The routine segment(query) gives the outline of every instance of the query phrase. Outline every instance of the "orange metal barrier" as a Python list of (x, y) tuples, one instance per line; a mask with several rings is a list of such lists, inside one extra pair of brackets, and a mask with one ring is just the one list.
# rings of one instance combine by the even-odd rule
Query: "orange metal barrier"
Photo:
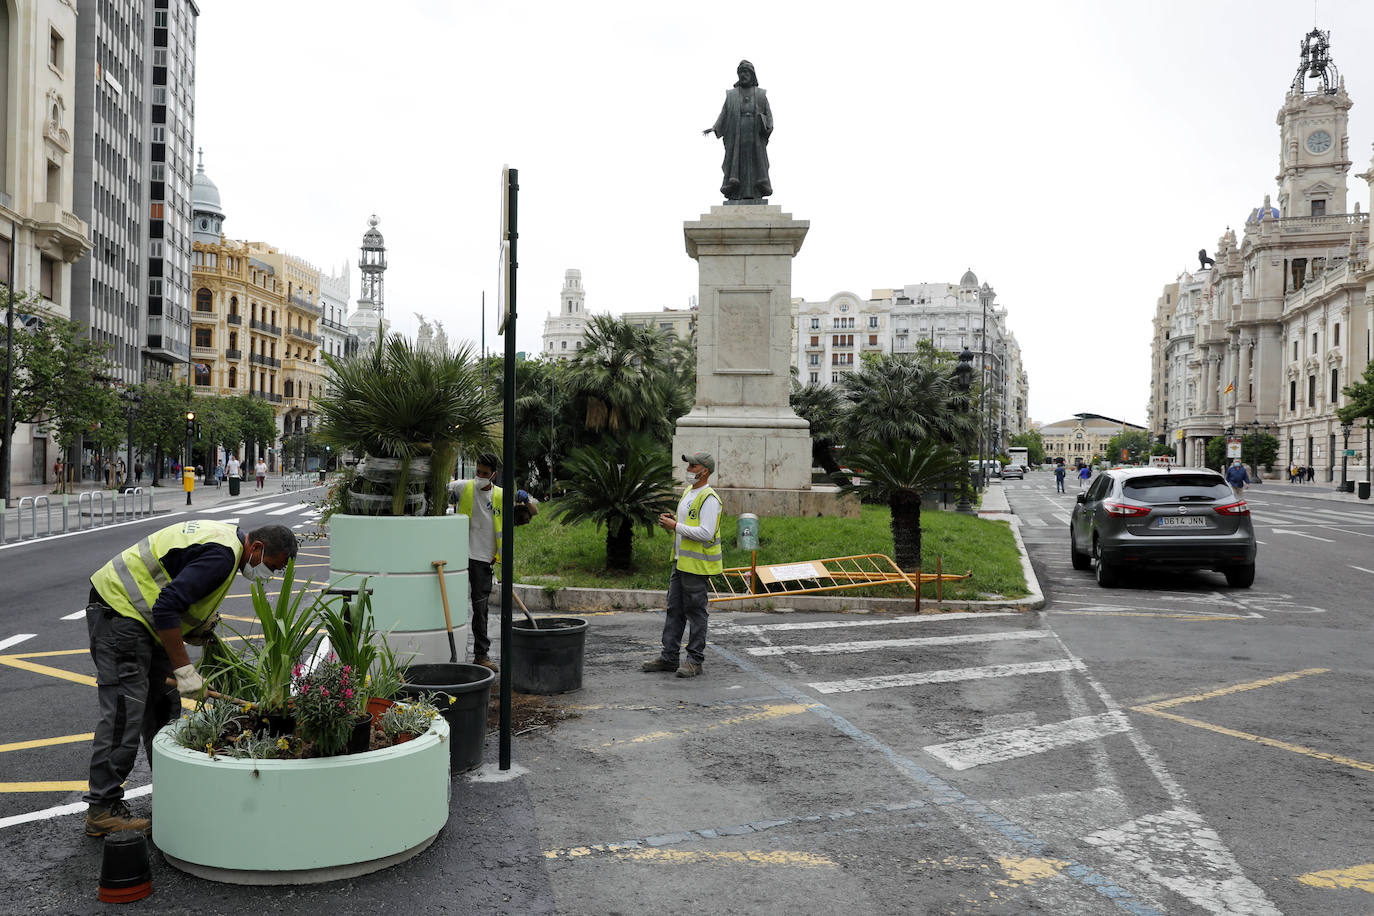
[(875, 586), (904, 584), (914, 591), (917, 611), (920, 607), (920, 584), (934, 582), (937, 586), (937, 600), (943, 600), (943, 582), (971, 578), (971, 570), (962, 575), (945, 574), (942, 570), (942, 560), (937, 558), (937, 571), (933, 573), (907, 573), (901, 570), (890, 557), (880, 554), (866, 554), (784, 564), (730, 568), (711, 578), (712, 592), (710, 603), (747, 600), (765, 596), (785, 596), (814, 594)]

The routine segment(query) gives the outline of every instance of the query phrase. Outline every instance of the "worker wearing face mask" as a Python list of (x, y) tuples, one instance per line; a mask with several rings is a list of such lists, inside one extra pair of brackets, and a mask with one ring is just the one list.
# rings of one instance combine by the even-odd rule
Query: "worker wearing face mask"
[(133, 768), (141, 739), (150, 762), (153, 736), (179, 712), (178, 696), (196, 697), (205, 685), (188, 656), (186, 645), (202, 645), (219, 619), (216, 612), (239, 572), (252, 582), (264, 583), (298, 554), (296, 534), (282, 525), (264, 526), (245, 534), (232, 523), (191, 519), (156, 531), (110, 560), (93, 575), (86, 616), (97, 682), (99, 717), (92, 744), (86, 834), (99, 837), (122, 830), (150, 830), (150, 819), (134, 816), (123, 799), (123, 785)]
[[(472, 611), (470, 619), (473, 637), (473, 663), (497, 672), (498, 667), (490, 657), (491, 642), (488, 627), (488, 613), (495, 565), (500, 563), (503, 516), (503, 489), (492, 482), (500, 466), (498, 458), (491, 453), (477, 458), (474, 480), (453, 480), (449, 485), (450, 501), (454, 503), (456, 514), (468, 516), (469, 584)], [(538, 513), (538, 502), (523, 490), (517, 490), (516, 502), (532, 515)]]
[[(659, 526), (674, 536), (674, 568), (670, 578), (660, 657), (643, 663), (642, 669), (649, 672), (674, 671), (682, 679), (702, 674), (707, 630), (709, 576), (720, 574), (723, 567), (720, 534), (721, 499), (707, 483), (715, 468), (714, 457), (708, 453), (699, 452), (682, 458), (687, 464), (688, 485), (682, 496), (676, 513), (663, 513), (658, 520)], [(687, 658), (679, 664), (681, 641), (687, 630)]]

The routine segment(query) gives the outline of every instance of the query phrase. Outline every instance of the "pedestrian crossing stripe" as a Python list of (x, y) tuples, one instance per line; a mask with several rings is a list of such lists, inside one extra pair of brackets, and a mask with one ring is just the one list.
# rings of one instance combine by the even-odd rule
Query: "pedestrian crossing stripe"
[(1133, 728), (1123, 712), (1114, 711), (1098, 715), (1079, 717), (1061, 722), (1002, 731), (962, 740), (927, 746), (923, 750), (955, 771), (1042, 753), (1129, 731)]
[(807, 685), (821, 694), (864, 691), (899, 687), (1059, 672), (1084, 669), (1083, 663), (1077, 659), (1066, 658), (1057, 660), (953, 669), (885, 675), (826, 682), (814, 682)]
[(862, 641), (821, 644), (753, 647), (746, 649), (748, 654), (756, 656), (775, 656), (800, 653), (819, 654), (855, 653), (894, 648), (991, 642), (1012, 640), (1045, 638), (1051, 634), (1045, 631), (1004, 631), (993, 633)]
[(958, 612), (941, 614), (911, 615), (892, 617), (813, 621), (772, 624), (723, 624), (710, 626), (713, 637), (723, 634), (760, 635), (768, 632), (791, 631), (912, 624), (923, 624), (954, 620), (980, 619), (1016, 616), (1016, 612)]

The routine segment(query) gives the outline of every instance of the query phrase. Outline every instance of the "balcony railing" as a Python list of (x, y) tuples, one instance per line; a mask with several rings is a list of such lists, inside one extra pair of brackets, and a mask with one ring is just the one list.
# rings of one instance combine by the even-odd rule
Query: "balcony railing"
[(294, 293), (288, 297), (290, 302), (295, 306), (310, 312), (315, 315), (323, 315), (323, 307), (312, 303), (307, 300), (301, 295)]
[(250, 353), (250, 363), (267, 367), (280, 368), (281, 363), (279, 359), (272, 358), (256, 353)]
[(241, 360), (243, 355), (241, 350), (237, 349), (228, 349), (225, 354), (227, 359), (232, 360)]
[(286, 332), (289, 337), (295, 338), (308, 343), (315, 344), (322, 343), (322, 336), (303, 331), (297, 328), (288, 328)]
[(282, 332), (282, 327), (262, 321), (258, 319), (250, 319), (250, 327), (255, 330), (274, 335), (280, 336)]
[(283, 395), (262, 391), (250, 391), (249, 395), (262, 399), (271, 403), (282, 403), (283, 399)]
[(242, 325), (242, 316), (239, 314), (230, 313), (226, 318), (228, 324), (233, 325)]

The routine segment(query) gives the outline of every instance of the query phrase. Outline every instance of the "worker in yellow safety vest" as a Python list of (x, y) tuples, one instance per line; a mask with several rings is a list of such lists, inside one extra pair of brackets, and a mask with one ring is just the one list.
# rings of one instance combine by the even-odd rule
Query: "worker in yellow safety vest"
[[(492, 453), (477, 458), (474, 480), (453, 480), (449, 485), (450, 501), (456, 504), (455, 513), (469, 517), (468, 542), (469, 555), (468, 576), (472, 611), (470, 620), (473, 637), (473, 663), (497, 672), (498, 667), (490, 657), (491, 642), (488, 629), (488, 610), (494, 575), (494, 565), (500, 562), (503, 524), (503, 489), (492, 482), (499, 467), (499, 459)], [(516, 524), (538, 513), (538, 503), (525, 490), (517, 490)], [(528, 515), (524, 514), (520, 509), (528, 509)]]
[(204, 682), (189, 658), (185, 645), (202, 645), (219, 619), (216, 613), (238, 572), (253, 582), (265, 582), (298, 554), (296, 534), (282, 525), (263, 526), (246, 534), (232, 523), (209, 520), (189, 520), (157, 530), (114, 557), (92, 575), (86, 617), (96, 675), (99, 716), (93, 739), (87, 802), (86, 835), (98, 837), (125, 830), (149, 831), (151, 819), (134, 816), (124, 800), (124, 784), (133, 769), (141, 739), (151, 766), (153, 738), (179, 711), (178, 695), (190, 697), (202, 694)]
[[(658, 519), (659, 526), (674, 536), (673, 553), (674, 563), (667, 594), (666, 617), (662, 637), (662, 650), (659, 657), (643, 663), (642, 670), (649, 672), (674, 671), (682, 679), (702, 674), (708, 622), (708, 598), (709, 576), (721, 574), (723, 568), (720, 532), (721, 500), (708, 482), (715, 469), (714, 457), (709, 453), (698, 452), (681, 458), (687, 462), (688, 485), (682, 496), (676, 513), (662, 513)], [(683, 631), (687, 631), (686, 659), (679, 663)]]

